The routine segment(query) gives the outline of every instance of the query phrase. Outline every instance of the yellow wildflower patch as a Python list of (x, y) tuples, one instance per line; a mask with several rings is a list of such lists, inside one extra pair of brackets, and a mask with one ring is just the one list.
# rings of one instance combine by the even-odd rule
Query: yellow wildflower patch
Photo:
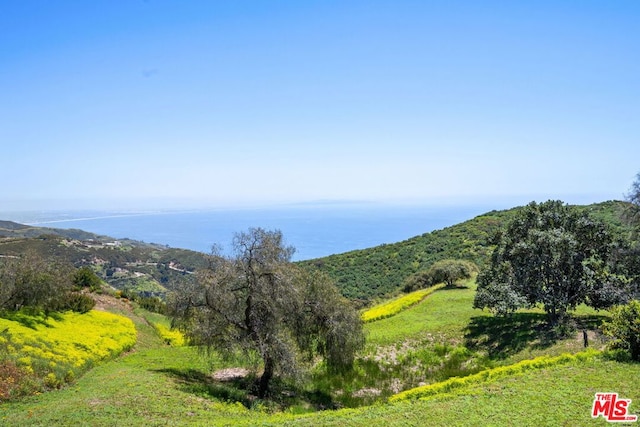
[(549, 367), (572, 363), (578, 363), (587, 361), (599, 356), (601, 352), (590, 349), (583, 352), (572, 354), (566, 353), (559, 356), (541, 356), (533, 359), (525, 360), (513, 364), (484, 370), (477, 373), (463, 377), (456, 377), (450, 378), (444, 381), (422, 386), (401, 392), (390, 397), (389, 402), (417, 399), (425, 399), (443, 393), (450, 393), (456, 390), (478, 384), (489, 382), (503, 377), (521, 374), (527, 371), (543, 369)]
[(167, 327), (160, 323), (152, 323), (153, 327), (164, 341), (168, 344), (175, 347), (185, 345), (185, 339), (183, 335), (180, 331), (171, 329)]
[(116, 355), (131, 348), (136, 343), (136, 329), (131, 320), (125, 317), (100, 311), (91, 311), (84, 314), (69, 312), (46, 318), (41, 317), (33, 318), (28, 326), (23, 322), (0, 318), (0, 330), (5, 331), (5, 339), (12, 344), (5, 347), (10, 354), (15, 354), (19, 365), (42, 371), (57, 370), (66, 366), (80, 369), (99, 361)]
[(439, 284), (428, 288), (415, 291), (401, 297), (395, 299), (375, 306), (363, 312), (361, 317), (364, 322), (370, 322), (394, 316), (403, 310), (416, 304), (423, 300), (428, 295), (444, 286), (444, 284)]

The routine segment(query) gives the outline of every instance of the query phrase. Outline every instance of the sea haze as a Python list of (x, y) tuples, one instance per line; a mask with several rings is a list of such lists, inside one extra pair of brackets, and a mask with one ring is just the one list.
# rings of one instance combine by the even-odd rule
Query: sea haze
[(278, 229), (282, 231), (287, 244), (295, 246), (294, 260), (311, 259), (348, 251), (367, 248), (386, 243), (393, 243), (464, 221), (489, 210), (479, 206), (415, 207), (383, 206), (321, 206), (276, 208), (197, 211), (124, 213), (102, 211), (42, 212), (20, 221), (40, 226), (59, 228), (75, 228), (116, 238), (126, 238), (209, 253), (214, 244), (220, 245), (225, 253), (230, 253), (233, 233), (246, 230), (250, 227), (261, 227), (269, 230)]

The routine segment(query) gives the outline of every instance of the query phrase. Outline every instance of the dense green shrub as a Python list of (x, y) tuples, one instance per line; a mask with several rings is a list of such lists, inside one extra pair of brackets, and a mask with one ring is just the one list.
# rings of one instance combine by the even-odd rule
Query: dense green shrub
[(150, 297), (140, 296), (135, 298), (135, 302), (136, 302), (143, 308), (149, 311), (161, 314), (166, 314), (167, 310), (166, 303), (158, 297)]
[(603, 325), (603, 332), (614, 339), (609, 346), (612, 349), (626, 350), (630, 355), (632, 360), (640, 361), (640, 301), (636, 300), (632, 300), (628, 304), (615, 307), (611, 311), (612, 315), (611, 320)]
[(96, 306), (96, 302), (93, 298), (88, 295), (80, 293), (74, 292), (69, 293), (63, 298), (59, 307), (59, 311), (64, 311), (69, 310), (80, 313), (85, 313), (91, 310)]
[(80, 290), (84, 288), (89, 288), (90, 291), (97, 291), (101, 286), (102, 282), (96, 274), (90, 267), (85, 266), (76, 270), (73, 274), (73, 279), (72, 277), (73, 284), (76, 290)]
[(42, 310), (46, 312), (55, 311), (60, 305), (62, 300), (71, 289), (71, 275), (72, 269), (68, 264), (46, 259), (33, 252), (29, 252), (19, 257), (5, 258), (0, 258), (0, 310), (16, 311), (26, 307), (36, 310)]

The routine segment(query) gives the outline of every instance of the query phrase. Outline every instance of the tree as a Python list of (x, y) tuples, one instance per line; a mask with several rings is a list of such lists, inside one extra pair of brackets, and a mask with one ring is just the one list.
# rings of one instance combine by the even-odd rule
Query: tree
[(52, 260), (48, 260), (33, 252), (29, 252), (19, 257), (12, 258), (8, 257), (0, 259), (0, 309), (16, 311), (24, 307), (45, 311), (45, 313), (58, 310), (64, 303), (66, 296), (71, 289), (71, 273), (72, 269), (69, 265)]
[(420, 271), (411, 275), (405, 279), (403, 289), (406, 292), (410, 292), (427, 287), (432, 286), (438, 283), (443, 283), (452, 288), (459, 280), (468, 279), (474, 274), (478, 272), (477, 266), (472, 262), (464, 260), (450, 259), (438, 261), (431, 265), (429, 269)]
[(605, 225), (592, 219), (586, 212), (580, 212), (558, 200), (538, 204), (533, 202), (526, 206), (497, 238), (490, 265), (478, 275), (478, 288), (474, 303), (475, 308), (489, 308), (500, 314), (507, 314), (521, 307), (531, 307), (539, 303), (543, 305), (552, 324), (563, 319), (567, 311), (582, 303), (587, 303), (596, 308), (602, 308), (618, 302), (626, 296), (625, 292), (617, 293), (625, 281), (610, 272), (608, 262), (612, 249), (612, 239)]
[(350, 367), (357, 351), (364, 343), (361, 320), (358, 314), (324, 275), (297, 267), (289, 261), (295, 249), (284, 245), (281, 231), (266, 231), (260, 228), (252, 228), (236, 235), (233, 240), (234, 256), (228, 257), (214, 251), (210, 259), (210, 266), (198, 272), (196, 280), (184, 285), (171, 297), (169, 305), (175, 326), (182, 330), (191, 343), (229, 355), (239, 350), (249, 354), (258, 354), (263, 363), (263, 372), (258, 385), (258, 396), (262, 398), (267, 394), (270, 381), (274, 375), (297, 376), (305, 362), (309, 362), (317, 355), (324, 356), (328, 366), (333, 369), (346, 369)]
[(468, 261), (452, 259), (446, 259), (434, 263), (428, 270), (428, 274), (431, 279), (431, 284), (434, 284), (444, 282), (447, 286), (452, 287), (459, 280), (471, 278), (473, 274), (477, 272), (477, 267), (472, 263)]
[(83, 313), (92, 309), (96, 305), (95, 300), (88, 295), (79, 291), (81, 285), (90, 286), (95, 280), (99, 280), (90, 269), (85, 270), (81, 269), (74, 271), (71, 265), (58, 260), (45, 258), (35, 252), (28, 252), (19, 257), (12, 257), (0, 258), (0, 310), (15, 311), (26, 309), (37, 312), (43, 312), (47, 316), (50, 312), (70, 310)]
[(630, 224), (637, 227), (640, 227), (640, 173), (638, 173), (626, 197), (627, 200), (630, 204), (627, 209), (625, 213), (625, 217)]
[(640, 174), (639, 172), (626, 197), (628, 204), (622, 215), (622, 219), (630, 226), (632, 231), (629, 239), (621, 244), (617, 251), (617, 261), (616, 266), (618, 271), (625, 275), (630, 281), (631, 294), (633, 298), (640, 298)]
[(615, 307), (611, 310), (612, 314), (611, 319), (603, 325), (603, 330), (606, 335), (611, 336), (614, 340), (609, 347), (626, 350), (630, 353), (632, 360), (640, 361), (640, 301), (636, 300), (632, 300), (628, 304)]

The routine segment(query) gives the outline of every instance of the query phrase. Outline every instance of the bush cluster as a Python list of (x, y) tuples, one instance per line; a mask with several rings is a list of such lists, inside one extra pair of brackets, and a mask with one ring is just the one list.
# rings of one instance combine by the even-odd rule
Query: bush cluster
[(85, 292), (100, 289), (101, 281), (90, 268), (86, 267), (75, 270), (67, 264), (45, 259), (34, 253), (27, 253), (20, 257), (0, 259), (0, 312), (14, 312), (25, 309), (35, 313), (42, 311), (46, 314), (70, 310), (82, 313), (89, 311), (94, 307), (95, 301)]
[(631, 300), (628, 304), (615, 307), (611, 310), (612, 316), (610, 321), (606, 322), (603, 326), (604, 333), (614, 339), (609, 343), (609, 348), (615, 350), (621, 350), (627, 352), (631, 359), (635, 361), (640, 361), (640, 300)]

